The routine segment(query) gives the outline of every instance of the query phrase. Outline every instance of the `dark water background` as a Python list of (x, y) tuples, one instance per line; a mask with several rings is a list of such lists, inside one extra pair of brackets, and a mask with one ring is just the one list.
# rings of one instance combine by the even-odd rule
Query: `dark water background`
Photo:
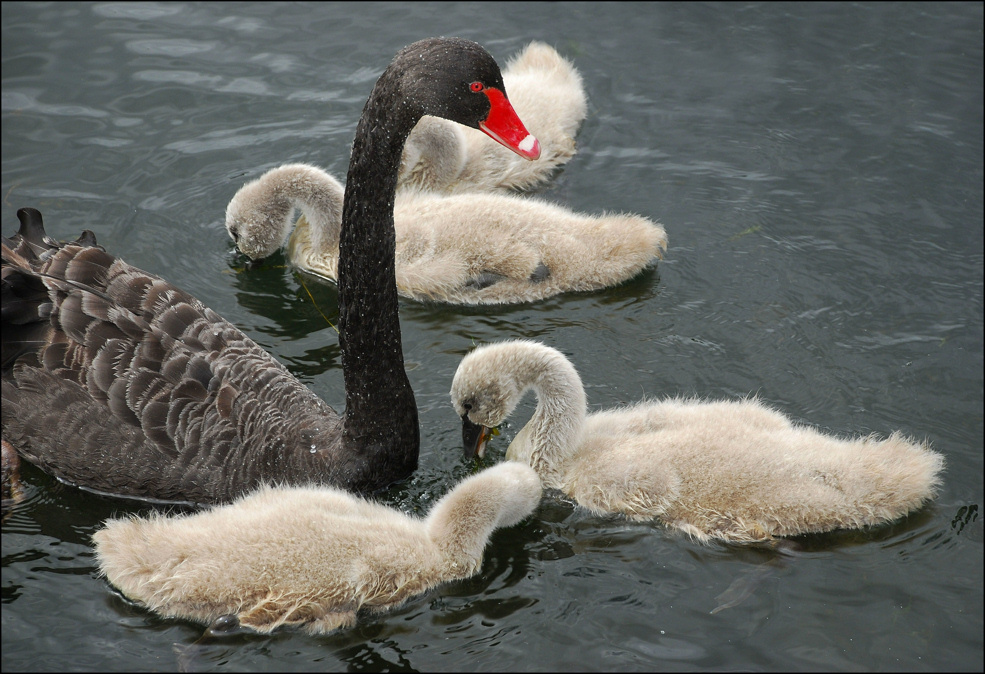
[[(660, 527), (591, 516), (558, 499), (546, 498), (533, 518), (493, 537), (480, 576), (440, 588), (385, 617), (365, 617), (355, 629), (319, 639), (290, 632), (195, 646), (201, 626), (157, 618), (120, 600), (97, 574), (89, 542), (103, 519), (141, 508), (67, 488), (32, 468), (25, 469), (29, 498), (2, 526), (2, 666), (7, 670), (603, 670), (979, 670), (983, 668), (983, 4), (642, 4), (4, 3), (2, 7), (2, 224), (5, 235), (15, 231), (17, 207), (37, 206), (54, 237), (73, 238), (85, 227), (129, 262), (169, 278), (238, 324), (336, 408), (344, 401), (337, 340), (302, 285), (334, 320), (335, 288), (286, 269), (282, 255), (246, 272), (221, 225), (226, 202), (243, 182), (284, 161), (316, 162), (343, 179), (355, 124), (372, 83), (399, 48), (426, 35), (460, 35), (482, 42), (502, 63), (534, 38), (554, 45), (581, 69), (590, 101), (577, 155), (540, 195), (582, 211), (633, 210), (665, 223), (671, 248), (661, 265), (622, 287), (516, 307), (467, 309), (401, 303), (405, 355), (421, 413), (423, 456), (416, 476), (383, 496), (393, 507), (420, 513), (472, 468), (461, 459), (459, 425), (447, 396), (457, 362), (476, 344), (522, 335), (559, 347), (580, 368), (593, 410), (668, 393), (728, 398), (755, 393), (796, 419), (835, 434), (904, 432), (930, 441), (948, 460), (941, 497), (917, 514), (875, 530), (803, 537), (798, 558), (727, 545), (700, 545)], [(490, 450), (495, 461), (534, 407), (529, 398)]]

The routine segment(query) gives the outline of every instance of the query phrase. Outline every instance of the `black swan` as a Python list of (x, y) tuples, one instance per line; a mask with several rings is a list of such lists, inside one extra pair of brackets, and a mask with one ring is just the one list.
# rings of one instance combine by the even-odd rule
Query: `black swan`
[(3, 334), (2, 435), (25, 458), (65, 482), (110, 495), (201, 504), (226, 502), (267, 482), (282, 484), (321, 483), (361, 492), (378, 490), (413, 473), (420, 453), (416, 403), (403, 364), (394, 269), (393, 205), (403, 144), (419, 118), (430, 113), (479, 129), (526, 158), (539, 157), (539, 142), (527, 132), (508, 101), (498, 64), (480, 45), (460, 38), (431, 38), (401, 49), (376, 83), (359, 120), (351, 155), (343, 210), (339, 270), (339, 338), (346, 393), (345, 413), (340, 416), (248, 337), (195, 298), (158, 277), (131, 266), (104, 251), (88, 231), (75, 242), (60, 245), (45, 234), (40, 212), (21, 208), (19, 232), (3, 242), (2, 313)]

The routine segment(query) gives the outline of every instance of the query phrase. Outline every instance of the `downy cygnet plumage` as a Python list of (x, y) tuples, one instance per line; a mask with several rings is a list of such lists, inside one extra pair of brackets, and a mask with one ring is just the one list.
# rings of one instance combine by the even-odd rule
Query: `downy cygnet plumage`
[(796, 423), (755, 399), (711, 401), (675, 398), (647, 401), (628, 407), (587, 414), (585, 392), (575, 368), (559, 351), (536, 342), (519, 340), (479, 346), (462, 360), (450, 390), (454, 408), (463, 419), (466, 454), (481, 453), (490, 429), (504, 422), (527, 390), (535, 390), (538, 401), (535, 413), (510, 443), (506, 458), (533, 466), (546, 488), (558, 489), (595, 513), (621, 513), (634, 520), (658, 519), (702, 541), (714, 539), (737, 543), (766, 542), (775, 537), (873, 525), (897, 519), (934, 497), (945, 459), (926, 445), (895, 433), (887, 437), (837, 438)]
[(470, 577), (479, 571), (485, 546), (495, 528), (512, 526), (529, 516), (540, 502), (541, 488), (537, 474), (526, 465), (508, 461), (467, 478), (436, 503), (424, 520), (332, 487), (265, 487), (228, 505), (187, 515), (113, 519), (93, 535), (100, 569), (109, 581), (129, 598), (166, 617), (188, 619), (229, 629), (236, 624), (265, 634), (283, 625), (297, 627), (313, 634), (353, 625), (361, 608), (377, 613), (389, 610), (443, 582)]
[[(399, 294), (412, 299), (460, 304), (502, 304), (535, 301), (564, 292), (598, 290), (629, 280), (661, 256), (668, 243), (664, 227), (641, 216), (628, 214), (582, 215), (543, 200), (500, 193), (482, 193), (443, 195), (414, 190), (397, 191), (394, 208), (396, 282)], [(226, 227), (241, 252), (254, 259), (265, 258), (286, 243), (290, 262), (304, 270), (334, 281), (337, 277), (339, 230), (343, 185), (320, 168), (304, 164), (288, 164), (273, 169), (240, 188), (226, 208)], [(295, 225), (295, 208), (303, 213)]]

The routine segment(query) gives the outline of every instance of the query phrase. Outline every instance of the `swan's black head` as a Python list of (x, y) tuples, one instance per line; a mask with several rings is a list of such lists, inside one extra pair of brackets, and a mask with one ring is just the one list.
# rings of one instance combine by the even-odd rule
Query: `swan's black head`
[(494, 58), (479, 44), (462, 38), (429, 38), (412, 44), (399, 51), (386, 72), (399, 80), (400, 91), (407, 105), (413, 106), (416, 116), (431, 115), (451, 120), (480, 130), (521, 156), (531, 160), (539, 158), (540, 146), (536, 138), (529, 133), (516, 114), (508, 100), (500, 69)]

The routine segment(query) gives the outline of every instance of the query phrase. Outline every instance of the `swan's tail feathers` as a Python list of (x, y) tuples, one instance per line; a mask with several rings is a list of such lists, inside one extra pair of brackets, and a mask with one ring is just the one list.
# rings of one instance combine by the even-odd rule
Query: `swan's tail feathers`
[(649, 247), (655, 258), (663, 259), (668, 246), (668, 240), (665, 228), (660, 223), (654, 222), (640, 216), (641, 221), (640, 226), (645, 233), (644, 238), (649, 241)]
[[(67, 325), (61, 328), (69, 331), (72, 318), (94, 313), (107, 314), (114, 301), (105, 291), (109, 268), (116, 260), (96, 243), (95, 235), (87, 229), (73, 242), (61, 243), (46, 234), (40, 212), (32, 208), (22, 208), (17, 212), (21, 227), (12, 238), (2, 237), (2, 279), (3, 371), (7, 371), (19, 357), (31, 352), (39, 353), (45, 345), (57, 341), (58, 318)], [(77, 324), (74, 333), (81, 334), (86, 327)]]
[(658, 259), (662, 259), (667, 246), (667, 236), (663, 226), (642, 216), (631, 214), (613, 214), (600, 216), (598, 220), (598, 238), (591, 253), (596, 262), (594, 267), (590, 266), (588, 276), (591, 283), (598, 287), (604, 287), (627, 280), (635, 276)]
[(873, 500), (885, 513), (885, 519), (892, 519), (921, 506), (936, 496), (942, 484), (942, 474), (946, 462), (943, 455), (931, 449), (929, 443), (916, 441), (897, 431), (884, 441), (871, 437), (862, 442), (873, 447), (870, 451), (874, 457), (881, 457), (885, 487), (881, 492), (874, 484), (873, 491), (880, 497)]
[(21, 208), (17, 214), (21, 226), (12, 238), (2, 237), (2, 279), (0, 283), (0, 294), (2, 298), (0, 313), (3, 328), (2, 351), (2, 368), (5, 373), (19, 357), (37, 349), (45, 342), (50, 331), (49, 317), (52, 309), (52, 304), (42, 270), (45, 262), (62, 246), (46, 234), (40, 212), (31, 208)]
[[(190, 336), (188, 329), (193, 323), (214, 322), (219, 318), (193, 297), (162, 279), (132, 266), (108, 253), (96, 243), (95, 235), (87, 229), (73, 242), (60, 243), (45, 234), (39, 211), (32, 209), (20, 209), (21, 228), (14, 238), (3, 240), (3, 315), (4, 369), (14, 362), (7, 357), (8, 349), (30, 348), (30, 344), (22, 343), (22, 331), (48, 334), (49, 344), (67, 342), (70, 349), (84, 349), (86, 367), (109, 340), (119, 338), (139, 344), (152, 340), (165, 350), (171, 349), (177, 341), (185, 341), (194, 347), (203, 348), (201, 339), (182, 339)], [(206, 348), (216, 348), (216, 340), (221, 341), (221, 330), (215, 330)]]
[[(37, 318), (37, 304), (47, 298), (47, 289), (33, 271), (30, 260), (21, 254), (21, 247), (3, 236), (2, 248), (2, 309), (3, 339), (5, 349), (11, 336), (8, 331), (10, 326), (24, 325)], [(36, 257), (28, 247), (24, 252), (31, 257)]]
[(632, 267), (640, 263), (642, 267), (656, 259), (662, 259), (668, 244), (665, 228), (660, 224), (640, 215), (630, 214), (614, 214), (603, 217), (608, 226), (605, 238), (607, 245), (600, 246), (599, 250), (606, 251), (614, 259), (626, 260)]

